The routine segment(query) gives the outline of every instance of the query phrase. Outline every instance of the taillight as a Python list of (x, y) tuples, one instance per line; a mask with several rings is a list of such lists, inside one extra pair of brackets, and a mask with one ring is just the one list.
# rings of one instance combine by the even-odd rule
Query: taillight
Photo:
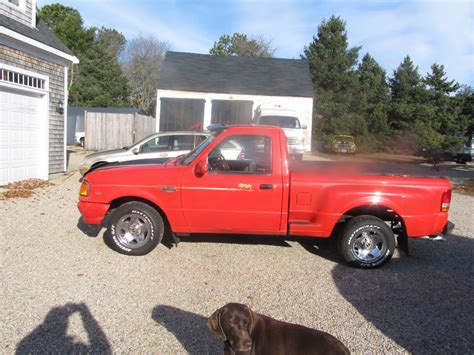
[(89, 185), (87, 181), (83, 181), (80, 188), (80, 196), (87, 197), (89, 194)]
[(441, 203), (441, 209), (440, 207), (441, 212), (448, 212), (450, 207), (451, 195), (451, 190), (446, 190), (448, 191), (444, 191), (442, 196)]

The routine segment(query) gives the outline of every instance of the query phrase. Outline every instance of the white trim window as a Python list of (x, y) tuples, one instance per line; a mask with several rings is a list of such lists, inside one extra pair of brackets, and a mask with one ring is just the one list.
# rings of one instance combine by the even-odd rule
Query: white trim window
[(25, 87), (42, 90), (46, 90), (46, 80), (31, 75), (23, 74), (13, 70), (5, 69), (0, 68), (0, 81), (13, 84), (19, 85)]

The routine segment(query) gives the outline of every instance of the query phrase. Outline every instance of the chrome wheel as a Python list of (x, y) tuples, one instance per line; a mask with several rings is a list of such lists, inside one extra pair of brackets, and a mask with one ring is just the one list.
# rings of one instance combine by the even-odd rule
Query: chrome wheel
[(129, 213), (120, 218), (116, 225), (116, 235), (119, 242), (124, 246), (131, 249), (135, 249), (143, 247), (148, 241), (151, 235), (152, 228), (148, 220), (142, 216), (133, 213)]
[(362, 230), (356, 235), (354, 236), (352, 248), (352, 252), (355, 258), (360, 261), (372, 263), (377, 261), (386, 254), (387, 247), (384, 242), (384, 238), (381, 233), (379, 229), (374, 227), (367, 227)]

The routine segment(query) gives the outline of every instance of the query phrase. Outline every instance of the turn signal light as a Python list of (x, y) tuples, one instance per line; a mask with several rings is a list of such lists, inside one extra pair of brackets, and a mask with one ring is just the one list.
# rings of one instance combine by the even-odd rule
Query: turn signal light
[(451, 190), (448, 190), (443, 193), (441, 203), (441, 209), (440, 207), (441, 212), (448, 212), (450, 207), (451, 195)]
[(80, 196), (87, 197), (89, 194), (89, 185), (87, 181), (83, 181), (80, 188)]

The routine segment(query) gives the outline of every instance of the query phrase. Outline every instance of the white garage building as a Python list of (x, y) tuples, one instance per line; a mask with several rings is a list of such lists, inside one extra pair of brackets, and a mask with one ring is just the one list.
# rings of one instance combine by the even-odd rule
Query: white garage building
[(313, 109), (313, 91), (308, 62), (304, 60), (269, 58), (243, 57), (236, 56), (228, 57), (176, 52), (168, 51), (160, 75), (160, 81), (157, 93), (157, 131), (188, 130), (202, 129), (214, 123), (236, 124), (241, 123), (251, 123), (256, 109), (260, 104), (268, 104), (297, 112), (301, 125), (306, 125), (305, 149), (311, 150), (312, 115)]
[(36, 0), (0, 0), (0, 185), (15, 181), (33, 178), (48, 179), (49, 174), (66, 171), (65, 113), (67, 109), (67, 71), (69, 63), (78, 63), (78, 59), (52, 33), (45, 24), (36, 23)]

